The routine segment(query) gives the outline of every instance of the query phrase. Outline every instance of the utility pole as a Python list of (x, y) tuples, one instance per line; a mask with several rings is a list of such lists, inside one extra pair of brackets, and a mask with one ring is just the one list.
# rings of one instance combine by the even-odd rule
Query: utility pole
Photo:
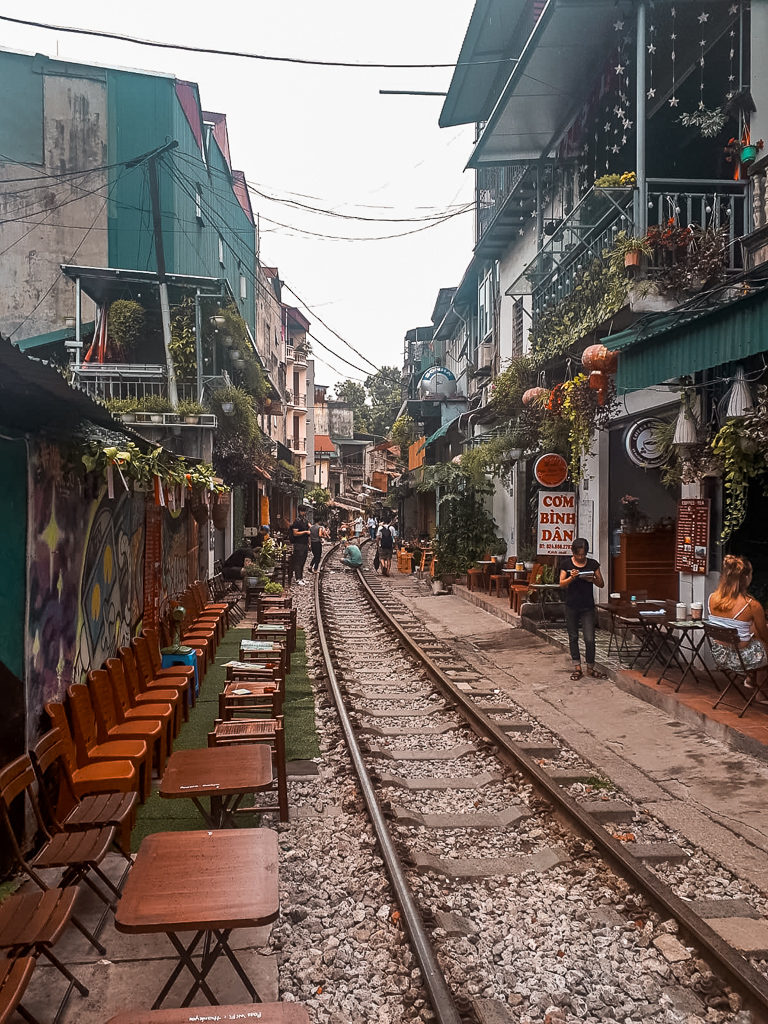
[(155, 152), (147, 159), (149, 175), (150, 196), (152, 208), (153, 228), (163, 334), (165, 357), (168, 379), (168, 396), (172, 409), (178, 409), (178, 398), (175, 369), (171, 352), (171, 335), (170, 312), (163, 242), (157, 163), (158, 158), (165, 153), (178, 147), (178, 141), (173, 141)]

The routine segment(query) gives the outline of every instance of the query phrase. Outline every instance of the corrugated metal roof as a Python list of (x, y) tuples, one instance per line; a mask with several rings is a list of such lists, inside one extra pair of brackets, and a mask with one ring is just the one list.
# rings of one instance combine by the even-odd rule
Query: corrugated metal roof
[(768, 351), (768, 285), (743, 296), (720, 304), (714, 308), (687, 307), (644, 320), (625, 331), (603, 340), (607, 348), (620, 352), (616, 381), (618, 393), (635, 391), (673, 379)]

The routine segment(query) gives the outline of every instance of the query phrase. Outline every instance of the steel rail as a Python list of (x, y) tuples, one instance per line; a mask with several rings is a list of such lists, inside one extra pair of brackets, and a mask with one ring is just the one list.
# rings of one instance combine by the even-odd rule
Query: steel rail
[(524, 770), (560, 811), (564, 812), (596, 845), (604, 856), (680, 924), (701, 947), (709, 953), (723, 971), (743, 991), (747, 992), (764, 1010), (768, 1012), (768, 980), (728, 943), (622, 844), (609, 835), (590, 813), (582, 807), (500, 728), (460, 689), (446, 676), (425, 650), (400, 625), (376, 596), (363, 573), (358, 570), (358, 576), (370, 603), (410, 650), (424, 665), (439, 687), (457, 704), (476, 732), (490, 740), (497, 746), (503, 759)]
[(462, 1024), (453, 996), (437, 960), (433, 946), (423, 923), (422, 917), (409, 885), (370, 777), (362, 757), (355, 733), (347, 712), (333, 665), (322, 615), (321, 598), (323, 572), (327, 558), (339, 546), (336, 545), (323, 554), (314, 597), (318, 637), (326, 667), (329, 685), (337, 710), (340, 723), (385, 866), (399, 907), (402, 921), (405, 927), (433, 1009), (439, 1024)]

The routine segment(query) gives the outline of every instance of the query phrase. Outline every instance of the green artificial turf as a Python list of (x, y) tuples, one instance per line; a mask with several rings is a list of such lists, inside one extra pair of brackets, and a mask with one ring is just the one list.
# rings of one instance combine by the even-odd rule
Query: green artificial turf
[[(291, 655), (291, 673), (287, 676), (284, 709), (286, 736), (286, 755), (288, 760), (311, 758), (320, 754), (314, 718), (314, 699), (306, 668), (305, 632), (300, 629), (297, 633), (296, 651)], [(250, 638), (250, 629), (229, 629), (217, 650), (216, 663), (210, 666), (201, 686), (196, 705), (191, 711), (189, 722), (184, 723), (174, 743), (174, 749), (190, 749), (207, 747), (207, 737), (218, 714), (218, 695), (224, 687), (225, 670), (222, 666), (228, 661), (238, 658), (241, 640)], [(152, 795), (138, 810), (137, 822), (132, 834), (132, 850), (137, 850), (143, 837), (156, 832), (193, 830), (204, 827), (204, 821), (190, 799), (160, 799), (155, 782)]]

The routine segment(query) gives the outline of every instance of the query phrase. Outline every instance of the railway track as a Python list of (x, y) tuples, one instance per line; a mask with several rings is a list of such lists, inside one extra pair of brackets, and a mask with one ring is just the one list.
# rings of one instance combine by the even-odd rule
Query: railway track
[[(355, 574), (335, 570), (326, 554), (314, 596), (318, 639), (340, 724), (397, 906), (435, 1018), (442, 1024), (572, 1020), (724, 1022), (768, 1019), (768, 981), (758, 958), (755, 967), (711, 926), (717, 908), (675, 890), (675, 868), (692, 852), (665, 839), (590, 766), (585, 764), (446, 647), (398, 599), (389, 583), (366, 568)], [(734, 915), (747, 914), (742, 901), (733, 902)]]

